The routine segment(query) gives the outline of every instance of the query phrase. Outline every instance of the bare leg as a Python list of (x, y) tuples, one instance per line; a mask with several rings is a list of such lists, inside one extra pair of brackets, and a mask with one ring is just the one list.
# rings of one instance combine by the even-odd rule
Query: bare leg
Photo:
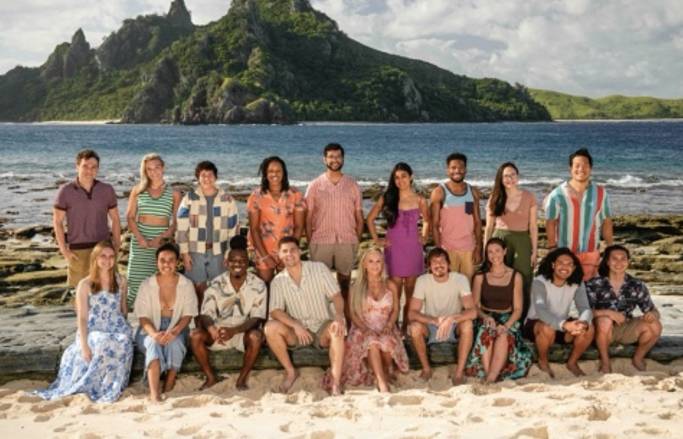
[(410, 304), (414, 291), (417, 277), (414, 276), (410, 277), (404, 278), (404, 286), (405, 302), (403, 310), (403, 320), (401, 330), (402, 334), (407, 334), (408, 319), (409, 309)]
[(279, 389), (282, 393), (287, 393), (291, 388), (299, 375), (297, 370), (294, 367), (287, 351), (288, 342), (293, 345), (297, 341), (293, 331), (278, 321), (272, 320), (265, 324), (265, 334), (268, 345), (271, 351), (278, 360), (285, 370), (285, 375)]
[(427, 327), (423, 324), (419, 322), (413, 322), (410, 326), (411, 337), (413, 346), (417, 354), (422, 367), (420, 377), (425, 380), (429, 380), (433, 374), (428, 360), (426, 340), (427, 334)]
[(150, 364), (147, 370), (147, 375), (150, 391), (150, 399), (155, 402), (161, 401), (160, 382), (160, 360), (153, 360)]
[(248, 390), (247, 381), (249, 374), (252, 369), (260, 351), (263, 341), (263, 333), (257, 329), (251, 329), (244, 334), (244, 339), (245, 351), (242, 368), (236, 382), (236, 388), (239, 390)]
[[(404, 305), (404, 311), (401, 315), (401, 334), (404, 335), (407, 333), (407, 329), (408, 323), (406, 311), (410, 304), (406, 301)], [(404, 290), (404, 278), (393, 276), (391, 276), (390, 279), (397, 287), (398, 291), (399, 303), (400, 301), (401, 295)]]
[(613, 322), (609, 317), (598, 317), (594, 319), (596, 335), (595, 336), (595, 342), (600, 358), (600, 362), (599, 371), (602, 373), (611, 373), (611, 365), (609, 355), (609, 347), (612, 338)]
[(204, 293), (207, 288), (207, 282), (202, 282), (200, 283), (194, 284), (195, 290), (197, 296), (198, 310), (198, 315), (194, 318), (194, 322), (196, 329), (202, 327), (200, 318), (201, 310), (202, 302), (203, 304)]
[(390, 392), (389, 386), (388, 386), (380, 352), (379, 348), (375, 345), (369, 346), (368, 357), (368, 361), (377, 381), (377, 387), (380, 392)]
[(392, 384), (396, 381), (396, 377), (394, 369), (393, 357), (391, 352), (385, 352), (380, 350), (382, 361), (382, 365), (385, 372), (385, 376), (387, 377), (388, 382)]
[(167, 393), (172, 391), (175, 385), (176, 380), (177, 376), (177, 371), (173, 369), (168, 369), (166, 373), (166, 377), (164, 383), (163, 389), (163, 393)]
[(198, 390), (203, 390), (216, 384), (217, 380), (209, 362), (209, 352), (208, 348), (214, 341), (210, 334), (202, 328), (195, 328), (190, 335), (190, 343), (193, 354), (196, 360), (206, 377), (205, 381)]
[(464, 371), (469, 353), (472, 347), (473, 341), (473, 324), (472, 320), (464, 320), (456, 325), (459, 337), (457, 352), (457, 364), (452, 379), (453, 385), (459, 385), (465, 383), (464, 375)]
[(507, 334), (498, 335), (492, 347), (492, 357), (488, 374), (487, 375), (486, 382), (492, 383), (496, 381), (501, 371), (506, 365), (508, 358), (508, 353), (509, 343)]
[(556, 378), (549, 365), (548, 354), (550, 347), (554, 342), (555, 336), (555, 329), (541, 321), (538, 321), (534, 326), (534, 336), (538, 354), (538, 368), (546, 372), (552, 378)]
[(585, 374), (579, 366), (578, 361), (582, 355), (589, 346), (593, 340), (595, 331), (593, 325), (591, 324), (586, 332), (576, 337), (575, 337), (572, 350), (566, 365), (567, 369), (576, 376), (583, 376)]
[(347, 329), (349, 329), (352, 321), (350, 311), (349, 291), (350, 279), (350, 275), (345, 275), (338, 272), (337, 275), (337, 279), (340, 286), (340, 292), (344, 300), (344, 312), (347, 323)]
[(331, 373), (333, 382), (331, 392), (332, 395), (342, 395), (341, 378), (345, 345), (344, 347), (344, 335), (336, 335), (337, 322), (332, 322), (324, 332), (320, 340), (321, 347), (329, 347), (329, 356), (331, 368)]
[(638, 339), (638, 345), (632, 359), (632, 363), (636, 369), (642, 371), (646, 370), (646, 364), (644, 359), (647, 354), (657, 342), (662, 332), (662, 327), (660, 322), (656, 321), (652, 323), (641, 321), (639, 326), (643, 326)]

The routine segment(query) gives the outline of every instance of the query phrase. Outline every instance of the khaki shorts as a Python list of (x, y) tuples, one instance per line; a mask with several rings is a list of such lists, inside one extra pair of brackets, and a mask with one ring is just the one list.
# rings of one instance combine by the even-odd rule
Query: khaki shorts
[(632, 344), (637, 343), (639, 334), (637, 328), (643, 319), (640, 316), (626, 321), (623, 324), (619, 325), (614, 324), (612, 328), (612, 337), (611, 342), (621, 344)]
[(76, 287), (81, 280), (89, 275), (90, 261), (90, 256), (94, 248), (85, 249), (71, 250), (77, 257), (79, 259), (69, 261), (68, 266), (67, 281), (68, 287)]
[(345, 275), (350, 275), (353, 269), (358, 248), (358, 244), (345, 243), (333, 244), (319, 244), (311, 243), (309, 246), (311, 260), (324, 263), (329, 269), (333, 269), (338, 273)]
[(215, 342), (210, 346), (209, 345), (209, 350), (214, 351), (222, 351), (230, 349), (235, 349), (241, 352), (245, 352), (244, 341), (244, 333), (238, 333), (233, 335), (226, 343), (222, 344)]
[(451, 271), (457, 272), (463, 274), (471, 282), (475, 269), (473, 262), (473, 251), (467, 251), (449, 250), (448, 253), (449, 254)]
[(296, 344), (292, 345), (288, 345), (288, 350), (295, 350), (303, 348), (307, 346), (312, 346), (318, 349), (322, 350), (326, 350), (328, 348), (320, 346), (320, 341), (323, 334), (327, 331), (329, 326), (334, 320), (327, 320), (321, 325), (317, 332), (313, 333), (313, 332), (309, 330), (313, 336), (313, 341), (309, 344), (299, 344), (297, 338)]

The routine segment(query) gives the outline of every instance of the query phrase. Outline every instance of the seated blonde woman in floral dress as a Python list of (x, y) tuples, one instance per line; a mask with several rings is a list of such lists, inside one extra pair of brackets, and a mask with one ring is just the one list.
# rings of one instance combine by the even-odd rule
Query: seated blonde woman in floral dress
[(387, 280), (384, 269), (384, 256), (378, 248), (371, 248), (363, 254), (360, 263), (361, 269), (357, 280), (351, 288), (350, 302), (352, 324), (346, 343), (344, 362), (341, 381), (343, 385), (371, 385), (375, 382), (380, 392), (390, 392), (389, 383), (393, 367), (404, 373), (409, 369), (407, 354), (397, 324), (399, 309), (398, 289), (394, 283)]

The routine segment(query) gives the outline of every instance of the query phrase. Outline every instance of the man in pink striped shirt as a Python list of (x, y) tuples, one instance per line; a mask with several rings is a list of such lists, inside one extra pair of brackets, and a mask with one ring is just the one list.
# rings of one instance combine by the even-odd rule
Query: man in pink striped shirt
[[(362, 234), (364, 223), (362, 207), (362, 195), (358, 185), (354, 179), (342, 173), (344, 161), (344, 148), (336, 143), (330, 143), (323, 150), (323, 161), (327, 169), (324, 173), (310, 183), (305, 195), (307, 207), (306, 230), (312, 260), (322, 262), (337, 272), (337, 278), (345, 303), (348, 304), (348, 294), (350, 277), (354, 264), (360, 235)], [(345, 312), (349, 321), (347, 304)]]

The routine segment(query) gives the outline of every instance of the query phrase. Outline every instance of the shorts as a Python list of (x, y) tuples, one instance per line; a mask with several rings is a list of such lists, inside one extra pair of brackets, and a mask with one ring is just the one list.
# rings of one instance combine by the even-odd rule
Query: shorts
[(436, 337), (438, 329), (438, 325), (428, 324), (427, 326), (429, 333), (427, 343), (429, 345), (439, 343), (451, 343), (455, 344), (459, 341), (457, 339), (456, 328), (457, 324), (453, 323), (451, 328), (445, 340), (437, 340)]
[(188, 271), (186, 268), (184, 275), (190, 279), (194, 284), (207, 283), (227, 270), (224, 266), (224, 260), (222, 255), (215, 255), (208, 253), (201, 253), (189, 252), (192, 262), (192, 269)]
[(233, 335), (226, 343), (222, 344), (215, 342), (207, 348), (212, 351), (222, 351), (230, 349), (235, 349), (241, 352), (245, 352), (244, 339), (244, 333), (238, 333)]
[[(535, 339), (534, 328), (536, 323), (540, 321), (539, 319), (527, 319), (522, 328), (522, 333), (523, 337), (535, 343)], [(557, 330), (556, 329), (554, 343), (556, 344), (565, 345), (569, 343), (565, 341), (565, 332)], [(574, 320), (572, 319), (566, 319), (569, 320)]]
[(309, 246), (311, 260), (324, 263), (330, 270), (334, 270), (338, 273), (344, 275), (350, 275), (353, 269), (358, 248), (358, 244), (353, 243), (320, 244), (312, 243)]
[(625, 321), (623, 324), (619, 325), (614, 324), (612, 328), (612, 338), (610, 342), (620, 344), (634, 344), (638, 342), (639, 335), (638, 326), (642, 321), (642, 317), (638, 317)]
[(288, 350), (297, 350), (308, 346), (312, 346), (320, 350), (325, 350), (328, 348), (320, 346), (320, 340), (322, 336), (327, 330), (329, 326), (333, 321), (331, 320), (327, 320), (321, 325), (317, 332), (313, 333), (310, 329), (309, 331), (313, 336), (313, 341), (309, 344), (299, 344), (297, 339), (296, 344), (292, 345), (288, 345)]
[(584, 274), (583, 279), (585, 281), (589, 280), (596, 276), (597, 276), (598, 272), (597, 272), (600, 260), (600, 255), (599, 251), (595, 251), (591, 252), (575, 253), (581, 263), (582, 269)]
[(448, 250), (451, 271), (457, 272), (463, 274), (471, 282), (475, 269), (473, 262), (473, 251)]
[(67, 283), (69, 287), (76, 287), (81, 280), (89, 275), (90, 261), (90, 256), (94, 248), (94, 247), (86, 249), (70, 249), (77, 256), (78, 260), (72, 260), (68, 262)]

